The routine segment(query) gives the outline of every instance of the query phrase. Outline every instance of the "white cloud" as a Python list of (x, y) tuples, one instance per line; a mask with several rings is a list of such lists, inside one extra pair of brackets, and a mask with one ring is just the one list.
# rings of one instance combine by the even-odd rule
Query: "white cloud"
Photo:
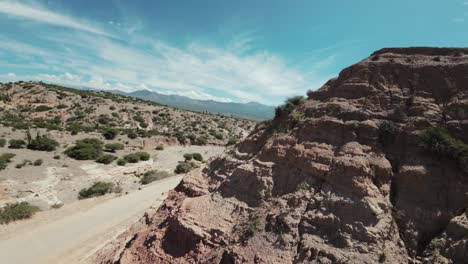
[(209, 94), (193, 90), (183, 91), (175, 91), (177, 92), (171, 91), (166, 91), (156, 90), (157, 93), (168, 95), (178, 95), (200, 100), (211, 100), (221, 102), (232, 102), (232, 100), (228, 98), (213, 96)]
[(463, 18), (455, 18), (451, 20), (454, 22), (459, 23), (461, 23), (465, 21), (465, 19)]
[(0, 1), (0, 13), (6, 14), (11, 16), (20, 17), (26, 19), (57, 26), (65, 27), (88, 32), (100, 35), (106, 36), (110, 36), (112, 35), (104, 31), (97, 27), (85, 22), (80, 21), (74, 18), (50, 11), (38, 6), (29, 5), (24, 3), (17, 2), (4, 0), (5, 1)]
[(8, 73), (7, 76), (11, 78), (15, 78), (16, 76), (16, 74), (14, 73)]

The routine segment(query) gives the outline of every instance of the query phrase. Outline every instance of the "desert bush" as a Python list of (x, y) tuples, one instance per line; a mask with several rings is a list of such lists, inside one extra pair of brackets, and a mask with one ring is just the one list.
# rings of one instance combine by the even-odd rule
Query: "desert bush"
[(222, 140), (224, 137), (222, 133), (215, 133), (214, 137), (217, 139)]
[(0, 147), (5, 147), (6, 143), (6, 139), (2, 138), (0, 138)]
[(121, 166), (125, 166), (127, 162), (125, 159), (118, 159), (117, 161), (117, 165)]
[(388, 121), (384, 121), (379, 127), (378, 130), (378, 141), (381, 145), (385, 147), (386, 146), (393, 143), (396, 139), (397, 133), (398, 133), (398, 129), (393, 123)]
[(106, 144), (104, 147), (104, 151), (108, 152), (112, 152), (113, 153), (117, 151), (118, 150), (122, 150), (124, 149), (124, 145), (119, 143), (113, 143), (111, 144)]
[(228, 146), (237, 144), (238, 143), (238, 139), (233, 137), (234, 138), (230, 138), (227, 143)]
[(75, 144), (75, 146), (68, 148), (65, 152), (66, 155), (77, 160), (91, 160), (96, 159), (101, 155), (103, 142), (97, 139), (93, 139), (89, 138), (88, 139), (78, 140)]
[(118, 158), (114, 156), (109, 154), (103, 154), (99, 156), (96, 160), (96, 162), (104, 164), (109, 164), (113, 162), (113, 161), (117, 159)]
[(103, 135), (105, 139), (109, 140), (113, 140), (118, 135), (118, 131), (114, 129), (107, 129), (103, 131), (102, 134)]
[(150, 154), (146, 152), (137, 152), (134, 154), (138, 155), (140, 160), (142, 161), (146, 161), (150, 159)]
[(38, 159), (33, 162), (33, 166), (41, 166), (43, 164), (43, 160), (42, 159)]
[(192, 164), (191, 164), (188, 162), (182, 162), (177, 165), (175, 170), (174, 171), (176, 174), (187, 173), (191, 171), (193, 169)]
[(0, 155), (0, 170), (2, 170), (6, 168), (9, 162), (10, 164), (11, 160), (15, 155), (16, 154), (9, 153), (5, 153)]
[(419, 143), (423, 148), (427, 150), (434, 155), (439, 158), (448, 158), (456, 161), (461, 169), (468, 175), (468, 145), (464, 143), (464, 142), (453, 137), (450, 134), (445, 128), (437, 127), (431, 127), (426, 129), (420, 134), (419, 139)]
[(164, 150), (164, 146), (162, 145), (158, 145), (156, 148), (156, 150)]
[(165, 171), (161, 171), (153, 170), (151, 171), (149, 171), (144, 174), (140, 181), (141, 184), (145, 185), (155, 181), (163, 179), (168, 177), (172, 175), (171, 174)]
[(12, 139), (9, 141), (9, 145), (8, 147), (12, 149), (20, 149), (25, 147), (26, 143), (24, 140), (20, 140)]
[(185, 153), (183, 156), (186, 161), (189, 161), (193, 159), (193, 154), (191, 153)]
[(0, 224), (6, 224), (13, 221), (29, 218), (33, 216), (38, 210), (39, 212), (39, 208), (35, 206), (33, 206), (26, 202), (20, 202), (22, 203), (8, 204), (0, 210)]
[(32, 162), (29, 160), (26, 159), (22, 161), (22, 162), (15, 165), (15, 168), (19, 169), (27, 165), (32, 165)]
[(29, 144), (27, 146), (28, 149), (42, 151), (54, 151), (59, 145), (59, 143), (55, 140), (50, 138), (45, 135), (42, 136), (38, 134), (35, 138), (30, 140)]
[(53, 156), (53, 160), (54, 159), (58, 160), (62, 158), (61, 157), (60, 155), (57, 155)]
[(41, 106), (37, 106), (35, 109), (36, 112), (41, 112), (48, 111), (54, 108), (52, 108), (52, 107), (44, 105), (39, 105)]
[(199, 136), (201, 137), (197, 137), (194, 143), (196, 145), (206, 145), (208, 141), (208, 138), (205, 136)]
[(57, 107), (57, 109), (63, 109), (67, 108), (67, 105), (63, 104), (59, 104)]
[(95, 182), (91, 187), (80, 190), (78, 198), (80, 199), (84, 199), (94, 197), (105, 195), (105, 194), (115, 192), (115, 184), (111, 182)]
[(194, 160), (196, 160), (202, 162), (203, 160), (203, 156), (199, 153), (193, 153), (192, 155)]
[(305, 100), (306, 99), (302, 96), (297, 96), (289, 98), (288, 98), (283, 105), (281, 105), (275, 108), (275, 118), (277, 118), (283, 115), (283, 114), (287, 114), (291, 112), (294, 108), (294, 107), (299, 105), (303, 103)]
[(132, 131), (127, 134), (128, 138), (133, 139), (134, 139), (138, 137), (138, 134), (133, 131)]
[(134, 153), (129, 153), (131, 154), (128, 154), (124, 156), (124, 160), (129, 163), (138, 163), (140, 160), (140, 156)]

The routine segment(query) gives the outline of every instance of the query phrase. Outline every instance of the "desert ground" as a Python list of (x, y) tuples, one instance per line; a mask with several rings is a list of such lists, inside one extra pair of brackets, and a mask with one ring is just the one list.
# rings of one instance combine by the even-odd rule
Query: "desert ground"
[[(24, 149), (6, 149), (6, 151), (17, 154), (12, 164), (20, 161), (25, 158), (32, 159), (40, 158), (44, 160), (42, 167), (26, 166), (20, 169), (10, 166), (0, 174), (2, 195), (2, 203), (25, 201), (40, 207), (43, 211), (37, 213), (30, 219), (10, 223), (6, 225), (0, 225), (0, 255), (12, 263), (82, 263), (101, 247), (139, 220), (150, 207), (158, 207), (164, 198), (166, 193), (177, 185), (184, 174), (172, 176), (145, 186), (141, 185), (137, 176), (146, 171), (153, 170), (172, 172), (178, 163), (184, 160), (183, 153), (199, 152), (206, 159), (224, 152), (225, 147), (213, 146), (168, 146), (161, 150), (148, 151), (151, 155), (151, 160), (124, 166), (98, 164), (93, 161), (78, 161), (63, 157), (59, 160), (53, 159), (54, 153), (35, 152)], [(95, 181), (112, 181), (122, 188), (122, 192), (78, 201), (77, 192), (82, 188), (89, 187)], [(52, 209), (51, 205), (64, 204), (59, 209)], [(27, 252), (24, 247), (25, 243), (29, 243)]]

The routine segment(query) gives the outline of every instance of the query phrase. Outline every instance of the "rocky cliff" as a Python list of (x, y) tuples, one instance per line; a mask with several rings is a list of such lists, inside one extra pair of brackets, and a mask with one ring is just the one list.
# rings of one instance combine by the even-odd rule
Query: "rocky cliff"
[(296, 98), (277, 110), (277, 115), (273, 121), (259, 125), (249, 137), (222, 156), (210, 161), (204, 169), (188, 174), (157, 211), (147, 213), (143, 221), (122, 236), (98, 256), (101, 263), (465, 263), (468, 259), (468, 104), (468, 49), (410, 48), (406, 49), (384, 49), (376, 52), (366, 59), (342, 71), (338, 78), (331, 80), (320, 89), (309, 93), (306, 100)]

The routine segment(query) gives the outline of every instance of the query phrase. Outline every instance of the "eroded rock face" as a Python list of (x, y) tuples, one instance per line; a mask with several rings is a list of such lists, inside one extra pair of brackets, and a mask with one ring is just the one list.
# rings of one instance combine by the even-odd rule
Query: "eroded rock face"
[[(190, 173), (169, 197), (158, 211), (147, 216), (148, 221), (135, 227), (113, 244), (111, 249), (98, 255), (100, 263), (462, 263), (468, 260), (468, 176), (452, 160), (434, 157), (418, 146), (418, 133), (429, 126), (444, 125), (454, 135), (466, 143), (468, 139), (468, 49), (411, 48), (407, 49), (385, 49), (377, 52), (367, 59), (342, 71), (338, 78), (330, 81), (317, 91), (309, 93), (309, 98), (293, 110), (294, 114), (283, 113), (269, 124), (260, 124), (248, 138), (223, 156), (210, 161), (204, 169)], [(397, 129), (391, 143), (381, 141), (378, 128), (385, 122), (391, 122)]]

